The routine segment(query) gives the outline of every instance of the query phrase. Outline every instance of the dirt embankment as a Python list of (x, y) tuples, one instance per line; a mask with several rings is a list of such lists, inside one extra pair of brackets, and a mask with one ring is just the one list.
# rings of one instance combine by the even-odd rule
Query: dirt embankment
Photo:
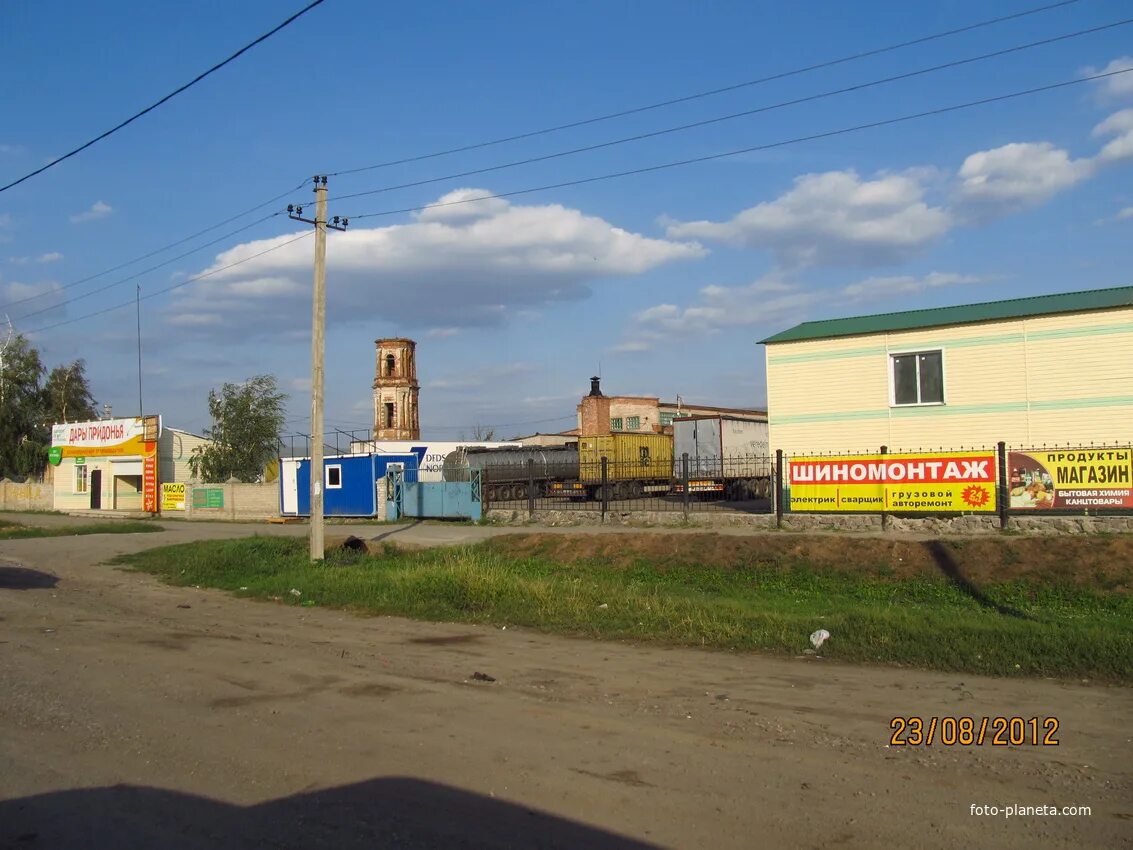
[(905, 540), (827, 535), (786, 535), (738, 536), (713, 534), (669, 535), (624, 533), (615, 535), (580, 534), (564, 535), (539, 533), (499, 536), (482, 544), (493, 552), (519, 557), (537, 557), (566, 564), (599, 561), (617, 569), (645, 561), (658, 567), (693, 565), (723, 569), (754, 567), (790, 568), (804, 566), (820, 570), (856, 571), (883, 578), (933, 577), (957, 570), (970, 580), (982, 584), (1022, 579), (1063, 582), (1123, 593), (1133, 592), (1133, 537), (1013, 537), (930, 540)]

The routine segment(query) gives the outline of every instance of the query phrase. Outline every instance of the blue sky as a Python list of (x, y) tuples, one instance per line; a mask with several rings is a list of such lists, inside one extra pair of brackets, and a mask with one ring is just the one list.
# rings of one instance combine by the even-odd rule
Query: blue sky
[[(732, 406), (762, 405), (765, 397), (761, 338), (800, 321), (1133, 283), (1133, 73), (988, 106), (646, 174), (410, 213), (364, 217), (328, 239), (327, 428), (369, 426), (375, 337), (417, 338), (423, 436), (455, 440), (482, 424), (505, 436), (572, 427), (575, 406), (600, 364), (605, 390)], [(312, 196), (308, 184), (250, 215), (152, 258), (82, 284), (68, 285), (213, 225), (299, 185), (311, 176), (412, 157), (715, 89), (1030, 8), (1040, 3), (815, 2), (390, 4), (329, 0), (284, 31), (125, 130), (0, 196), (0, 307), (53, 363), (84, 356), (97, 400), (129, 414), (138, 407), (134, 307), (92, 314), (199, 274), (247, 261), (142, 303), (145, 408), (190, 431), (206, 427), (208, 388), (269, 371), (291, 395), (289, 429), (308, 431), (311, 238), (277, 247), (310, 229), (279, 215), (145, 275), (138, 272)], [(604, 122), (459, 154), (330, 178), (330, 214), (357, 216), (499, 194), (821, 133), (1133, 65), (1133, 25), (836, 97), (545, 162), (349, 199), (340, 196), (497, 165), (770, 105), (1133, 17), (1120, 0), (1083, 0), (1065, 7), (827, 69)], [(190, 79), (304, 5), (250, 1), (237, 4), (5, 4), (0, 12), (3, 46), (0, 178), (13, 179), (105, 129)]]

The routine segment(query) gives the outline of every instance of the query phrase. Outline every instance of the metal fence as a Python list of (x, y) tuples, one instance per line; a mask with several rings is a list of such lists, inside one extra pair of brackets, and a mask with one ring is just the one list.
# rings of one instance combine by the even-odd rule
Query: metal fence
[(1126, 516), (1133, 513), (1133, 449), (1128, 445), (1009, 446), (1002, 441), (996, 445), (892, 451), (886, 447), (864, 452), (785, 454), (704, 459), (685, 456), (673, 460), (611, 461), (543, 466), (534, 462), (487, 464), (483, 468), (485, 509), (521, 511), (579, 510), (613, 514), (633, 512), (734, 513), (775, 513), (781, 522), (786, 513), (853, 513), (880, 516), (883, 527), (891, 517), (984, 515), (998, 518), (1000, 527), (1007, 527), (1012, 516)]
[(768, 513), (772, 511), (774, 468), (771, 456), (733, 457), (710, 460), (682, 457), (675, 461), (651, 459), (623, 462), (603, 458), (599, 461), (541, 466), (530, 460), (524, 463), (492, 463), (482, 467), (485, 506), (489, 509), (522, 511), (571, 510), (595, 511), (603, 514), (646, 511), (696, 513), (723, 511), (747, 513)]

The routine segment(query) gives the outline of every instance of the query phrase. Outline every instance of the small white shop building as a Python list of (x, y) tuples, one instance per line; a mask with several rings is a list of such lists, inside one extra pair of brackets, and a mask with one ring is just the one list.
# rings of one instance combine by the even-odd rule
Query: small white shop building
[(53, 502), (55, 510), (134, 511), (184, 510), (183, 499), (179, 509), (167, 496), (190, 479), (189, 460), (195, 447), (208, 442), (205, 438), (178, 429), (163, 427), (159, 415), (53, 425), (50, 461), (55, 467), (53, 478)]

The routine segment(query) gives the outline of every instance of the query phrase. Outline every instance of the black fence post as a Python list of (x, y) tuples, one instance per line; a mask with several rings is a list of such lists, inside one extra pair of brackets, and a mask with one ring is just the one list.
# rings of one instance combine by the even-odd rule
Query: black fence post
[(774, 476), (774, 499), (776, 519), (776, 527), (782, 529), (784, 508), (783, 489), (784, 476), (783, 475), (783, 449), (776, 449)]
[(604, 522), (608, 510), (609, 490), (608, 463), (608, 458), (605, 456), (601, 456), (601, 483), (600, 487), (601, 509), (601, 517)]
[(535, 510), (535, 499), (536, 495), (535, 491), (534, 462), (533, 458), (527, 458), (528, 487), (527, 491), (528, 499), (528, 505), (529, 517), (533, 517)]
[[(880, 519), (881, 519), (881, 527), (883, 531), (887, 529), (887, 514), (885, 510), (885, 486), (883, 482), (882, 489), (882, 507)], [(888, 452), (887, 446), (880, 446), (880, 454), (883, 459), (882, 461), (884, 466), (884, 457)]]
[(682, 480), (683, 484), (682, 491), (682, 498), (684, 518), (687, 521), (689, 513), (689, 503), (690, 499), (689, 488), (689, 454), (686, 452), (682, 454)]
[(998, 507), (1001, 530), (1006, 529), (1009, 521), (1009, 513), (1010, 498), (1009, 481), (1007, 475), (1007, 454), (1005, 441), (1000, 441), (997, 446), (998, 454)]

